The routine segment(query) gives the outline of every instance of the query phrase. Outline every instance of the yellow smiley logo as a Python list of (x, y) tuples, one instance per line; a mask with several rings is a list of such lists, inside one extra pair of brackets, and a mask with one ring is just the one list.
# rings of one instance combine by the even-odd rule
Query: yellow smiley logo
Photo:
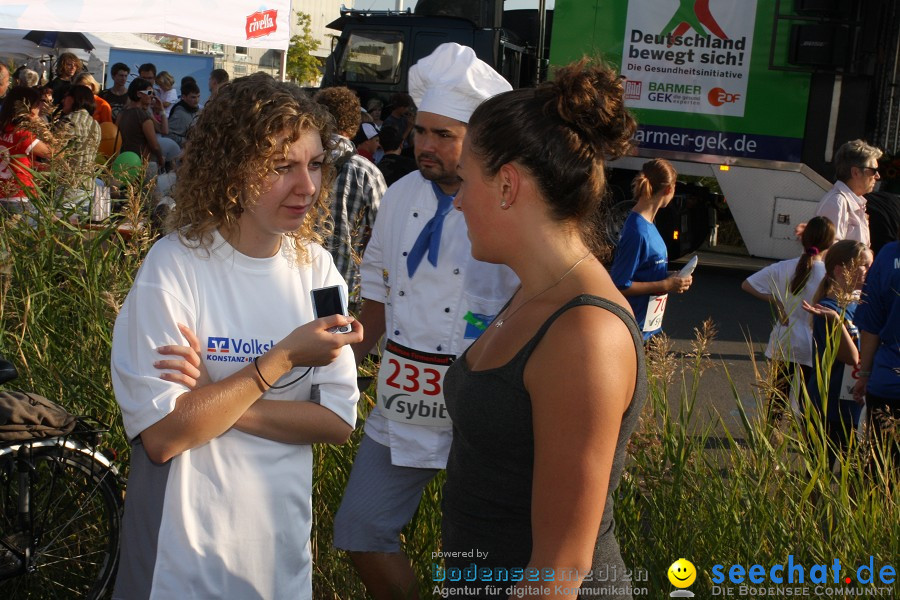
[(686, 588), (693, 584), (696, 578), (696, 568), (691, 562), (684, 558), (680, 558), (669, 567), (667, 574), (672, 585), (678, 588)]

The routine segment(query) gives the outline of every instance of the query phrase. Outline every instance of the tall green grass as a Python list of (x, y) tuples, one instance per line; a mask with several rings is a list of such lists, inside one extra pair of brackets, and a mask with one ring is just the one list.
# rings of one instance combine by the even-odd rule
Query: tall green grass
[(107, 222), (96, 224), (90, 222), (82, 211), (66, 205), (61, 194), (62, 182), (50, 172), (42, 177), (42, 193), (31, 202), (33, 212), (20, 215), (0, 214), (0, 354), (17, 365), (21, 377), (11, 385), (41, 394), (65, 406), (70, 412), (92, 416), (113, 427), (112, 441), (118, 451), (128, 451), (111, 385), (109, 367), (112, 326), (117, 312), (152, 241), (153, 234), (146, 224), (149, 220), (147, 193), (137, 188), (124, 189), (126, 197), (119, 204), (120, 212)]
[[(632, 441), (631, 454), (633, 462), (618, 492), (617, 527), (626, 563), (647, 569), (651, 588), (662, 598), (672, 587), (667, 580), (668, 565), (683, 556), (698, 568), (698, 581), (690, 588), (701, 598), (712, 593), (711, 566), (723, 564), (726, 573), (732, 564), (770, 566), (787, 563), (790, 554), (796, 564), (806, 565), (806, 578), (812, 565), (842, 562), (844, 575), (857, 579), (853, 570), (874, 555), (876, 565), (892, 564), (896, 570), (900, 555), (900, 506), (897, 502), (897, 471), (890, 468), (871, 471), (867, 468), (873, 453), (884, 460), (882, 445), (852, 441), (848, 452), (840, 457), (833, 473), (828, 469), (827, 438), (820, 413), (805, 402), (803, 415), (787, 414), (777, 423), (766, 417), (767, 394), (773, 391), (760, 381), (761, 394), (750, 407), (735, 403), (743, 427), (730, 433), (719, 416), (696, 414), (697, 380), (709, 365), (707, 355), (711, 330), (704, 325), (683, 365), (677, 364), (665, 340), (650, 354), (652, 394), (639, 431)], [(827, 373), (835, 354), (830, 350), (820, 368)], [(724, 439), (712, 445), (714, 431), (721, 432)]]
[[(784, 564), (790, 554), (798, 564), (831, 564), (836, 557), (844, 566), (859, 566), (873, 555), (876, 565), (890, 564), (900, 569), (900, 512), (896, 469), (866, 470), (867, 455), (879, 448), (854, 443), (834, 474), (828, 473), (822, 422), (815, 410), (774, 423), (764, 418), (764, 392), (747, 407), (735, 398), (743, 426), (727, 431), (721, 417), (697, 412), (698, 383), (712, 365), (708, 356), (712, 328), (702, 327), (691, 353), (678, 359), (664, 343), (649, 354), (651, 396), (631, 444), (629, 465), (616, 497), (617, 534), (627, 566), (646, 570), (648, 597), (665, 598), (672, 589), (665, 575), (670, 564), (680, 556), (694, 562), (700, 574), (691, 588), (699, 598), (711, 594), (711, 565)], [(71, 223), (50, 193), (36, 203), (39, 212), (31, 218), (0, 216), (0, 353), (16, 363), (22, 375), (16, 386), (33, 390), (63, 404), (72, 411), (91, 415), (113, 425), (112, 444), (127, 458), (127, 446), (110, 382), (109, 365), (112, 324), (152, 239), (144, 197), (135, 194), (120, 215), (108, 223), (91, 229)], [(314, 598), (324, 600), (365, 598), (364, 591), (346, 556), (331, 547), (331, 529), (361, 434), (361, 427), (346, 446), (317, 446), (314, 467)], [(403, 532), (403, 544), (418, 573), (422, 598), (432, 597), (431, 554), (440, 547), (440, 493), (441, 475), (427, 489), (414, 520)], [(364, 395), (359, 412), (363, 419), (373, 404), (371, 395)]]

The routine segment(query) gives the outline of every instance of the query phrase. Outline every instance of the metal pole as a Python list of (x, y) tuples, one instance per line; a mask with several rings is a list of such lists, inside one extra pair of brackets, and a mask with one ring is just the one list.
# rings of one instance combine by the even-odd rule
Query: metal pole
[(537, 62), (536, 83), (540, 83), (543, 78), (545, 34), (546, 24), (546, 4), (545, 0), (539, 0), (539, 29), (537, 53)]
[[(891, 122), (895, 104), (895, 92), (897, 87), (898, 69), (898, 60), (900, 60), (900, 31), (896, 30), (897, 42), (894, 54), (894, 61), (892, 77), (890, 85), (890, 98), (888, 104), (888, 120), (885, 132), (885, 144), (887, 144), (890, 134)], [(898, 148), (898, 138), (900, 138), (900, 110), (898, 110), (897, 121), (894, 125), (895, 130), (893, 140), (893, 145), (889, 150), (895, 153)]]
[(841, 100), (842, 84), (842, 73), (835, 74), (826, 139), (826, 144), (824, 158), (826, 162), (832, 162), (833, 158), (835, 138)]

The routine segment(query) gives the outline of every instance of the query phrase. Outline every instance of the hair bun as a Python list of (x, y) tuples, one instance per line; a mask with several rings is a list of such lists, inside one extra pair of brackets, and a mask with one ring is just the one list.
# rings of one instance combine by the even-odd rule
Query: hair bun
[(615, 159), (629, 153), (634, 145), (632, 141), (637, 125), (624, 103), (624, 90), (621, 80), (613, 69), (603, 64), (593, 63), (587, 59), (559, 68), (553, 81), (543, 84), (543, 93), (548, 94), (545, 112), (555, 114), (577, 132), (582, 139), (604, 158)]

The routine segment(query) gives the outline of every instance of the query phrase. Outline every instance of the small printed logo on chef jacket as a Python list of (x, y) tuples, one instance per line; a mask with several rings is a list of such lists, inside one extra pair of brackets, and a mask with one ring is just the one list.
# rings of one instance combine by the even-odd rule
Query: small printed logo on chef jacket
[(466, 321), (466, 327), (464, 333), (464, 339), (477, 339), (490, 324), (494, 319), (496, 315), (487, 315), (469, 312), (463, 317)]

